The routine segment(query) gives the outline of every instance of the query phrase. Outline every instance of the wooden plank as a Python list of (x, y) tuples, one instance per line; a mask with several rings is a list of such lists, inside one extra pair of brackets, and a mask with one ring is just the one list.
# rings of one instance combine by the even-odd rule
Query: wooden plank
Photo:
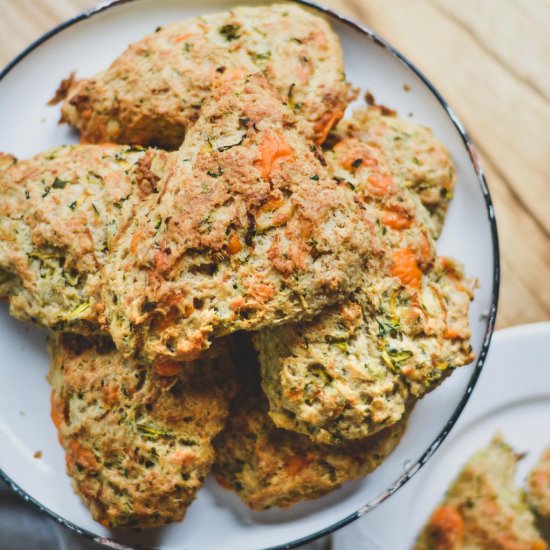
[(516, 196), (529, 210), (547, 234), (550, 235), (550, 219), (547, 206), (550, 202), (550, 172), (547, 160), (550, 153), (550, 105), (529, 86), (519, 80), (489, 54), (455, 21), (433, 6), (431, 0), (412, 0), (404, 16), (404, 0), (386, 0), (382, 2), (363, 0), (365, 16), (368, 24), (392, 42), (422, 69), (454, 107), (479, 147), (503, 175), (504, 182), (512, 189)]
[(550, 96), (550, 72), (547, 68), (550, 51), (550, 3), (546, 0), (507, 0), (504, 10), (502, 0), (440, 0), (431, 0), (434, 7), (440, 9), (457, 22), (490, 54), (511, 73), (547, 100)]
[(501, 255), (501, 286), (499, 312), (497, 320), (497, 329), (521, 323), (550, 320), (550, 292), (540, 292), (545, 289), (550, 276), (550, 242), (526, 210), (517, 204), (513, 195), (500, 178), (492, 163), (482, 157), (482, 162), (488, 179), (497, 216)]

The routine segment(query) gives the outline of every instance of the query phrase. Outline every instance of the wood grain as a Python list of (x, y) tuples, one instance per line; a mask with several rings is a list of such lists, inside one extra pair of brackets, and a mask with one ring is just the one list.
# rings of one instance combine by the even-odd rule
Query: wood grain
[[(460, 116), (480, 152), (496, 209), (501, 247), (502, 273), (501, 298), (497, 323), (499, 327), (550, 319), (550, 212), (550, 72), (547, 65), (550, 48), (550, 2), (545, 0), (349, 0), (325, 0), (325, 4), (367, 24), (409, 57), (433, 82)], [(29, 43), (54, 25), (96, 4), (90, 0), (0, 0), (0, 64), (4, 64)]]

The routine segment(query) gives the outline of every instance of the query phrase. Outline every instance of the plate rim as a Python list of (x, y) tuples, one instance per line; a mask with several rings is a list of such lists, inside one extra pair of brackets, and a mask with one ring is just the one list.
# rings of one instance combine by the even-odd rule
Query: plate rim
[[(369, 40), (389, 53), (418, 77), (439, 103), (457, 130), (475, 171), (485, 203), (491, 236), (493, 268), (491, 298), (484, 338), (479, 354), (464, 394), (443, 428), (432, 443), (417, 461), (411, 464), (405, 471), (390, 487), (356, 511), (340, 520), (311, 534), (280, 545), (267, 547), (263, 550), (279, 550), (295, 548), (327, 535), (349, 524), (375, 508), (395, 493), (421, 469), (444, 441), (465, 408), (480, 375), (487, 356), (495, 326), (499, 299), (500, 281), (500, 263), (499, 242), (496, 218), (493, 203), (483, 169), (480, 163), (478, 153), (462, 123), (454, 111), (436, 88), (420, 69), (388, 42), (366, 25), (312, 0), (283, 0), (300, 4), (323, 14), (329, 19), (336, 20), (366, 36)], [(0, 84), (10, 71), (38, 47), (65, 29), (114, 7), (141, 0), (107, 0), (55, 26), (33, 42), (12, 59), (0, 72)], [(106, 547), (122, 550), (144, 549), (144, 546), (128, 546), (108, 537), (102, 537), (82, 528), (59, 515), (32, 497), (17, 484), (0, 468), (0, 477), (15, 493), (66, 528), (80, 535)]]

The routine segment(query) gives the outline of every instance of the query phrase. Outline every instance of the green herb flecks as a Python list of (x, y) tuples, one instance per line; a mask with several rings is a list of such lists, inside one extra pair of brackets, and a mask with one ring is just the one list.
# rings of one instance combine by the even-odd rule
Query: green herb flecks
[(211, 171), (212, 170), (207, 171), (207, 175), (211, 177), (216, 178), (217, 178), (224, 174), (223, 170), (220, 165), (218, 165), (217, 172)]
[(324, 382), (324, 385), (328, 385), (334, 380), (326, 371), (323, 365), (316, 364), (308, 367), (308, 372), (317, 378), (318, 378)]
[(56, 177), (51, 187), (55, 189), (64, 189), (68, 182), (68, 181), (60, 179), (61, 178)]
[(77, 318), (78, 317), (91, 306), (89, 301), (86, 302), (82, 303), (75, 308), (66, 318), (66, 320), (72, 320)]
[(228, 24), (219, 28), (219, 33), (228, 41), (232, 41), (236, 40), (241, 37), (240, 30), (241, 29), (240, 25)]
[(153, 439), (155, 439), (159, 437), (163, 437), (174, 438), (173, 434), (157, 427), (144, 424), (136, 423), (135, 426), (136, 430), (141, 434)]

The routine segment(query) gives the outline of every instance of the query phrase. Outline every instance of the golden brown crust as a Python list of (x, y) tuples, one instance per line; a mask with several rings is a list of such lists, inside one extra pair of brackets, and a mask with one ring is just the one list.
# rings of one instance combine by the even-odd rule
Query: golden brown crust
[(131, 359), (126, 359), (107, 341), (96, 343), (78, 337), (61, 335), (54, 338), (51, 346), (52, 360), (50, 379), (52, 387), (52, 417), (58, 429), (60, 441), (66, 449), (67, 470), (73, 481), (73, 487), (89, 508), (95, 520), (109, 526), (154, 527), (181, 520), (209, 471), (214, 458), (211, 440), (224, 427), (229, 401), (234, 393), (233, 367), (225, 348), (218, 349), (219, 356), (182, 365), (173, 365), (169, 373), (166, 365), (158, 370), (172, 375), (162, 377), (151, 367), (146, 367)]
[(374, 105), (367, 108), (356, 109), (351, 118), (342, 122), (336, 129), (334, 139), (355, 138), (383, 152), (390, 162), (392, 171), (399, 175), (410, 189), (415, 192), (432, 216), (434, 236), (440, 236), (448, 206), (452, 198), (456, 181), (456, 171), (451, 157), (445, 146), (434, 137), (432, 130), (399, 117), (392, 111), (382, 106)]
[(247, 73), (262, 72), (304, 122), (304, 130), (310, 138), (322, 139), (343, 113), (350, 97), (350, 85), (345, 81), (343, 57), (338, 38), (324, 19), (290, 3), (267, 7), (238, 7), (227, 12), (212, 14), (167, 26), (133, 44), (104, 71), (92, 78), (78, 81), (71, 85), (62, 113), (63, 119), (79, 129), (85, 142), (111, 142), (153, 145), (174, 150), (180, 146), (186, 132), (196, 121), (203, 101), (209, 96), (212, 83), (218, 75), (237, 68)]
[(225, 73), (203, 106), (200, 119), (188, 134), (180, 152), (170, 154), (166, 177), (158, 183), (159, 191), (141, 203), (129, 228), (121, 235), (117, 247), (106, 266), (105, 305), (111, 333), (119, 349), (127, 353), (140, 349), (149, 360), (168, 358), (191, 360), (207, 347), (211, 339), (240, 329), (251, 330), (313, 315), (324, 306), (342, 299), (355, 288), (373, 244), (371, 223), (347, 186), (332, 181), (320, 160), (315, 146), (307, 143), (296, 129), (296, 118), (271, 89), (264, 77)]
[(0, 268), (4, 274), (1, 290), (3, 295), (9, 295), (11, 313), (20, 319), (33, 321), (53, 329), (89, 333), (99, 331), (103, 322), (100, 289), (102, 283), (101, 268), (118, 231), (131, 216), (136, 203), (149, 193), (131, 174), (137, 166), (148, 165), (151, 153), (141, 148), (87, 145), (57, 147), (27, 160), (17, 162), (6, 156), (5, 170), (0, 172)]

